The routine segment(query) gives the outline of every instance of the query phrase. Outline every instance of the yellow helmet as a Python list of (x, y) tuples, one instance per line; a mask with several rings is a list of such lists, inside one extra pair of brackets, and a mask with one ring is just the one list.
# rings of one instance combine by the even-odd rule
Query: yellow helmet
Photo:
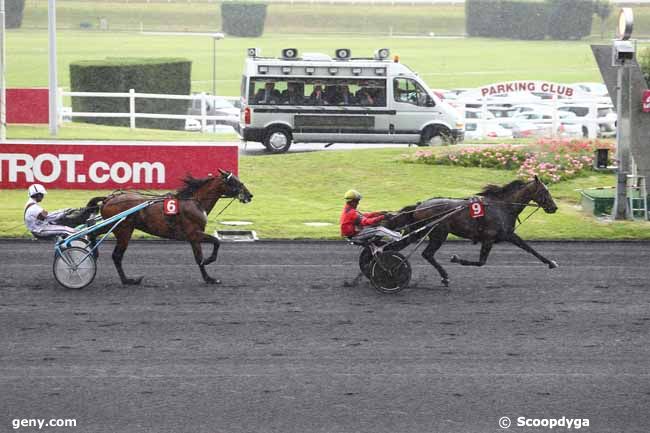
[(361, 200), (362, 196), (358, 191), (354, 190), (349, 190), (345, 193), (344, 198), (346, 201)]

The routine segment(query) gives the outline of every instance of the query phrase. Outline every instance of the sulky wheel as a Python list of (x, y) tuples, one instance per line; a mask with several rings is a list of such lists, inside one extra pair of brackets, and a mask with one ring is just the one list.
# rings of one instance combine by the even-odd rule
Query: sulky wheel
[(375, 289), (382, 293), (389, 294), (397, 293), (409, 285), (411, 277), (411, 267), (407, 259), (400, 253), (393, 251), (384, 251), (376, 256), (372, 266), (370, 279)]
[(53, 270), (54, 276), (57, 282), (68, 289), (81, 289), (87, 286), (93, 281), (96, 274), (96, 261), (92, 254), (87, 249), (74, 246), (62, 250), (54, 259)]
[(365, 277), (369, 279), (371, 278), (371, 274), (373, 262), (374, 262), (374, 258), (369, 247), (364, 247), (359, 257), (359, 264), (360, 270)]

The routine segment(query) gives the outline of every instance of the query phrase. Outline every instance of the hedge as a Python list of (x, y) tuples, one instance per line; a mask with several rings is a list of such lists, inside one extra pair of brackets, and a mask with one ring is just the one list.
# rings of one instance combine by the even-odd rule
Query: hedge
[(5, 0), (5, 27), (8, 29), (20, 28), (22, 24), (23, 17), (25, 4), (25, 0)]
[(526, 1), (518, 0), (466, 0), (465, 6), (466, 24), (466, 33), (471, 36), (542, 40), (547, 36), (553, 39), (580, 39), (590, 34), (593, 16), (599, 5), (599, 1), (587, 0), (554, 0), (538, 1), (530, 0)]
[(581, 39), (591, 34), (593, 16), (599, 5), (591, 0), (547, 0), (549, 7), (548, 29), (547, 34), (552, 39), (566, 40), (573, 39)]
[(263, 33), (267, 10), (267, 5), (263, 3), (241, 2), (225, 2), (221, 4), (221, 15), (223, 32), (231, 36), (248, 37), (260, 37)]
[[(72, 92), (129, 92), (129, 89), (134, 89), (136, 93), (148, 93), (189, 95), (191, 91), (191, 60), (178, 58), (108, 58), (104, 60), (72, 62), (69, 67), (71, 88)], [(129, 112), (129, 98), (112, 98), (72, 97), (72, 108), (74, 112)], [(187, 114), (190, 100), (143, 99), (137, 97), (135, 107), (137, 113)], [(184, 119), (136, 119), (136, 127), (159, 129), (184, 129)], [(99, 118), (74, 118), (74, 121), (98, 124), (121, 126), (129, 126), (129, 118)]]

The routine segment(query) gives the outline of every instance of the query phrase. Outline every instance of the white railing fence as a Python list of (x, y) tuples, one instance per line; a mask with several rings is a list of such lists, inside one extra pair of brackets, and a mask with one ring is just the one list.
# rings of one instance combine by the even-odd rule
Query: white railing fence
[[(136, 93), (134, 89), (130, 89), (128, 93), (122, 92), (79, 92), (65, 91), (59, 88), (58, 97), (58, 107), (59, 123), (63, 123), (63, 116), (78, 117), (88, 117), (125, 118), (129, 118), (129, 126), (132, 130), (136, 128), (136, 119), (140, 118), (157, 119), (197, 119), (201, 123), (201, 132), (207, 132), (208, 121), (221, 122), (233, 122), (235, 119), (231, 116), (219, 116), (209, 114), (208, 105), (208, 101), (214, 96), (204, 93), (189, 95), (158, 94), (142, 93)], [(63, 97), (78, 97), (101, 98), (109, 97), (114, 98), (129, 98), (129, 112), (78, 112), (70, 111), (64, 113), (63, 106)], [(156, 99), (200, 101), (200, 115), (187, 114), (143, 113), (136, 111), (136, 98), (145, 99)]]

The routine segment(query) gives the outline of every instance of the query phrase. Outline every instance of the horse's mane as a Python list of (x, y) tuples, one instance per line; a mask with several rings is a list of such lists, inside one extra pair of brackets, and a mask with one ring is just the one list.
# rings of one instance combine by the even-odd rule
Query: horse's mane
[(183, 186), (177, 190), (177, 194), (179, 198), (191, 198), (195, 192), (209, 181), (213, 179), (213, 177), (209, 176), (202, 178), (195, 178), (188, 174), (182, 180)]
[(484, 196), (495, 196), (499, 197), (507, 195), (513, 192), (522, 188), (526, 185), (526, 182), (520, 180), (516, 180), (502, 186), (491, 184), (486, 185), (482, 191), (477, 195)]

